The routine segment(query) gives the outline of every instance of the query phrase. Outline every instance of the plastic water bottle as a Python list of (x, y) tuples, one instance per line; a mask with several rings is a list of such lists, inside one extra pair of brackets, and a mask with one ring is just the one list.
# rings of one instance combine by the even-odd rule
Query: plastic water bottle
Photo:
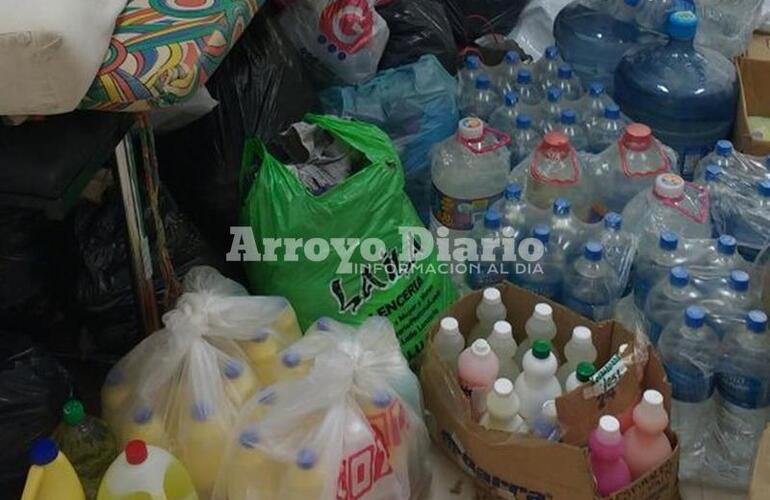
[(580, 99), (583, 94), (580, 80), (574, 74), (571, 66), (567, 64), (563, 64), (558, 67), (556, 86), (562, 91), (563, 98), (569, 101), (576, 101)]
[(505, 93), (514, 91), (516, 87), (517, 75), (522, 63), (519, 53), (515, 51), (507, 51), (503, 60), (495, 69), (494, 76), (494, 85), (499, 91)]
[(465, 347), (465, 340), (460, 331), (458, 321), (452, 317), (444, 317), (440, 322), (440, 326), (433, 340), (434, 347), (440, 359), (449, 366), (456, 372), (458, 357)]
[(671, 269), (667, 280), (663, 280), (651, 289), (645, 305), (644, 311), (648, 326), (648, 335), (653, 345), (657, 345), (662, 330), (688, 306), (697, 301), (700, 297), (698, 290), (691, 284), (689, 271), (684, 266), (676, 266)]
[(593, 153), (600, 153), (604, 151), (612, 145), (616, 143), (623, 134), (624, 126), (620, 113), (620, 109), (615, 103), (610, 103), (605, 107), (602, 119), (596, 120), (589, 130), (589, 142), (590, 144), (589, 151)]
[(522, 113), (517, 116), (516, 121), (516, 127), (511, 136), (511, 167), (514, 167), (528, 157), (542, 140), (542, 136), (532, 127), (532, 120), (530, 116)]
[(548, 400), (554, 399), (562, 394), (562, 388), (555, 376), (557, 369), (558, 362), (551, 350), (551, 343), (546, 340), (536, 340), (531, 348), (524, 356), (522, 363), (522, 372), (515, 380), (515, 390), (521, 402), (520, 415), (528, 422), (532, 422), (539, 413), (544, 403)]
[(709, 313), (710, 325), (720, 337), (724, 337), (728, 331), (734, 328), (736, 324), (740, 323), (745, 316), (746, 312), (760, 305), (757, 295), (751, 293), (749, 274), (742, 270), (735, 269), (730, 272), (727, 282), (727, 286), (722, 285), (711, 292), (707, 298), (703, 301), (703, 305)]
[(490, 115), (489, 124), (495, 128), (510, 135), (512, 135), (516, 127), (516, 119), (519, 114), (518, 103), (518, 98), (516, 94), (508, 90), (504, 95), (503, 104), (499, 107)]
[(633, 415), (634, 425), (624, 434), (625, 448), (624, 458), (630, 470), (632, 479), (636, 479), (665, 462), (670, 456), (672, 452), (671, 444), (665, 432), (669, 422), (668, 415), (663, 405), (664, 401), (661, 393), (654, 390), (645, 390), (641, 402), (634, 408)]
[(492, 332), (486, 339), (499, 360), (499, 376), (514, 380), (520, 372), (519, 366), (515, 362), (514, 358), (517, 351), (517, 346), (512, 334), (512, 327), (508, 321), (496, 321), (493, 327)]
[(477, 322), (472, 329), (468, 338), (468, 344), (472, 343), (476, 340), (486, 338), (490, 333), (495, 322), (506, 319), (507, 311), (505, 305), (503, 304), (500, 292), (497, 288), (485, 288), (482, 294), (482, 299), (477, 306), (476, 311)]
[(664, 330), (660, 337), (658, 351), (672, 389), (672, 399), (671, 418), (672, 428), (678, 435), (682, 459), (680, 463), (680, 472), (683, 477), (691, 477), (699, 470), (704, 458), (705, 448), (705, 437), (714, 418), (713, 395), (720, 340), (713, 330), (705, 324), (705, 309), (694, 305), (688, 307), (680, 316), (683, 320), (672, 321)]
[[(467, 283), (473, 290), (491, 286), (506, 280), (503, 257), (503, 251), (501, 243), (503, 241), (501, 217), (497, 210), (491, 208), (485, 213), (483, 225), (476, 233), (475, 239), (479, 250), (479, 261), (468, 266)], [(493, 242), (497, 242), (496, 247), (490, 252), (484, 249), (485, 242)], [(486, 260), (486, 257), (492, 257), (492, 260)], [(490, 253), (492, 255), (484, 255)]]
[(542, 258), (533, 265), (528, 265), (525, 272), (518, 272), (513, 275), (513, 282), (518, 285), (544, 297), (554, 299), (558, 297), (561, 291), (562, 273), (563, 261), (558, 250), (550, 242), (551, 231), (548, 225), (537, 224), (533, 227), (532, 236), (543, 244), (544, 250)]
[(482, 74), (482, 64), (480, 58), (475, 55), (468, 55), (465, 59), (463, 68), (458, 71), (458, 90), (460, 96), (474, 88), (477, 77)]
[(499, 367), (499, 362), (497, 357), (486, 340), (478, 339), (460, 354), (458, 361), (458, 379), (461, 388), (470, 399), (474, 414), (481, 415), (486, 411), (486, 394), (498, 377)]
[(655, 45), (645, 49), (627, 53), (619, 63), (615, 76), (615, 99), (626, 114), (634, 120), (649, 125), (660, 140), (676, 150), (682, 174), (690, 179), (697, 163), (716, 141), (730, 135), (736, 109), (737, 89), (736, 73), (732, 62), (717, 52), (703, 47), (694, 48), (693, 42), (698, 22), (697, 16), (691, 12), (681, 11), (669, 16), (666, 31), (670, 39), (666, 45)]
[(565, 381), (565, 392), (570, 392), (578, 388), (583, 384), (589, 382), (591, 377), (595, 374), (596, 369), (593, 363), (584, 361), (579, 363), (574, 371), (568, 375)]
[(592, 342), (592, 333), (590, 329), (584, 326), (577, 326), (573, 329), (571, 338), (566, 344), (564, 348), (564, 355), (566, 360), (557, 373), (557, 377), (562, 384), (565, 384), (568, 377), (575, 371), (581, 362), (585, 362), (592, 363), (596, 361), (597, 355), (597, 351)]
[(722, 342), (720, 361), (717, 368), (716, 385), (718, 393), (716, 427), (713, 438), (707, 445), (706, 461), (710, 469), (716, 472), (722, 480), (734, 485), (746, 485), (758, 443), (770, 413), (770, 365), (767, 361), (770, 357), (770, 338), (767, 332), (767, 316), (763, 311), (755, 310), (748, 313), (744, 325), (729, 332)]
[(550, 242), (551, 246), (559, 252), (562, 259), (566, 261), (568, 257), (575, 252), (575, 248), (582, 235), (580, 229), (579, 223), (572, 213), (570, 201), (565, 198), (558, 198), (553, 202), (550, 224), (551, 231)]
[(546, 100), (540, 115), (538, 127), (541, 131), (550, 131), (560, 122), (562, 111), (562, 91), (556, 87), (551, 87), (546, 90)]
[(638, 13), (638, 8), (641, 0), (611, 0), (608, 2), (609, 12), (617, 19), (626, 22), (634, 22), (635, 19)]
[(578, 117), (576, 111), (572, 109), (563, 109), (561, 113), (560, 122), (554, 129), (568, 137), (570, 142), (574, 148), (580, 151), (587, 151), (589, 146), (589, 142), (586, 130), (584, 126), (578, 122)]
[(514, 359), (517, 366), (521, 366), (524, 356), (531, 348), (534, 342), (538, 340), (546, 340), (550, 342), (554, 339), (557, 333), (557, 328), (553, 318), (553, 309), (548, 303), (537, 303), (532, 314), (525, 324), (525, 329), (526, 337), (518, 347), (516, 355)]
[(550, 78), (558, 76), (558, 69), (564, 62), (561, 57), (559, 49), (555, 46), (550, 46), (545, 49), (543, 57), (536, 62), (534, 66), (534, 71), (536, 79), (541, 82), (545, 81)]
[(482, 417), (480, 421), (480, 425), (488, 429), (511, 433), (514, 432), (521, 432), (525, 426), (522, 418), (518, 413), (520, 409), (520, 401), (518, 396), (510, 379), (502, 377), (496, 380), (491, 391), (487, 394), (486, 401), (486, 406), (487, 410)]
[(713, 152), (703, 158), (700, 163), (714, 164), (727, 171), (735, 171), (741, 169), (740, 162), (736, 156), (732, 142), (723, 139), (716, 142)]
[(558, 419), (558, 415), (555, 400), (547, 400), (542, 406), (540, 412), (530, 424), (532, 434), (537, 437), (545, 440), (557, 442), (560, 440), (562, 432), (561, 426)]
[(679, 238), (676, 233), (669, 231), (664, 231), (660, 233), (658, 244), (648, 256), (641, 255), (636, 268), (634, 279), (634, 300), (638, 308), (644, 309), (648, 295), (653, 285), (668, 274), (670, 269), (684, 261), (684, 257), (678, 252)]
[(491, 89), (491, 81), (488, 75), (482, 74), (477, 77), (475, 83), (475, 88), (463, 94), (460, 100), (459, 107), (462, 116), (471, 116), (487, 121), (492, 113), (501, 105), (500, 97)]
[(605, 109), (610, 105), (615, 104), (607, 94), (604, 86), (601, 82), (596, 81), (589, 83), (588, 92), (584, 97), (579, 107), (581, 114), (589, 126), (592, 127), (601, 119), (605, 117)]
[(563, 303), (580, 314), (596, 321), (602, 321), (611, 318), (614, 305), (617, 298), (617, 277), (614, 271), (603, 258), (604, 247), (599, 241), (589, 241), (585, 246), (583, 256), (576, 260), (567, 273), (564, 280), (563, 297)]
[(632, 251), (635, 246), (634, 237), (627, 232), (622, 230), (623, 220), (620, 214), (613, 212), (608, 212), (604, 217), (603, 222), (604, 228), (599, 237), (599, 240), (605, 248), (605, 259), (618, 275), (620, 284), (626, 282), (631, 270), (631, 265), (636, 253)]
[(653, 30), (662, 32), (665, 28), (667, 17), (673, 12), (679, 10), (678, 6), (684, 10), (685, 4), (690, 2), (690, 0), (641, 0), (635, 20), (641, 26)]
[(517, 244), (527, 233), (528, 216), (526, 203), (522, 199), (523, 187), (517, 183), (511, 183), (506, 188), (504, 195), (504, 201), (502, 207), (502, 223), (504, 227), (510, 227), (513, 231), (512, 237)]
[(539, 104), (543, 100), (543, 95), (540, 87), (533, 79), (531, 71), (525, 67), (518, 70), (516, 84), (516, 88), (520, 101), (525, 104), (530, 106)]
[(734, 235), (742, 249), (742, 251), (747, 258), (753, 260), (761, 249), (770, 243), (770, 233), (767, 228), (767, 215), (761, 215), (770, 213), (770, 179), (765, 179), (755, 184), (755, 192), (748, 195), (748, 203), (741, 207), (741, 211), (730, 216), (727, 221), (727, 230)]
[(592, 471), (597, 483), (597, 490), (600, 496), (605, 497), (623, 488), (631, 482), (631, 476), (629, 468), (624, 459), (625, 442), (620, 430), (620, 424), (617, 418), (609, 415), (600, 417), (598, 427), (590, 434), (588, 443), (589, 453)]

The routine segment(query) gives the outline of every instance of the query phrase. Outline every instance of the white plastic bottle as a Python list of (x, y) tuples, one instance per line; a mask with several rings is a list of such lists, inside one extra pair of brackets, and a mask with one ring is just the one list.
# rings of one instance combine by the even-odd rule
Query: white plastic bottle
[(518, 414), (520, 407), (520, 402), (510, 378), (498, 378), (495, 382), (491, 391), (487, 394), (486, 401), (486, 411), (483, 415), (480, 421), (480, 425), (488, 429), (506, 432), (522, 432), (525, 427), (522, 417)]
[(577, 369), (578, 364), (582, 362), (594, 363), (596, 360), (597, 352), (592, 342), (592, 333), (590, 329), (584, 326), (576, 326), (573, 330), (571, 338), (566, 344), (564, 348), (564, 355), (566, 360), (557, 373), (557, 377), (562, 384), (566, 383), (568, 376)]
[(538, 303), (535, 307), (532, 315), (525, 324), (525, 328), (526, 338), (518, 347), (515, 359), (516, 365), (521, 367), (523, 358), (532, 345), (535, 340), (546, 340), (550, 341), (556, 336), (557, 328), (553, 318), (553, 309), (548, 303)]
[(487, 340), (493, 350), (497, 356), (499, 361), (499, 376), (514, 380), (519, 375), (520, 369), (513, 359), (517, 351), (517, 346), (512, 334), (512, 325), (506, 321), (502, 320), (494, 323), (492, 331)]
[(499, 361), (486, 340), (478, 339), (468, 348), (463, 351), (458, 359), (458, 381), (461, 388), (470, 400), (473, 414), (478, 417), (486, 410), (486, 395), (498, 377), (499, 369)]
[(460, 354), (465, 347), (465, 340), (460, 331), (458, 321), (453, 317), (449, 316), (441, 319), (440, 326), (433, 340), (434, 347), (440, 359), (446, 363), (456, 372), (457, 368), (457, 361)]
[(469, 345), (479, 338), (485, 338), (491, 333), (494, 323), (506, 319), (507, 313), (505, 306), (502, 302), (500, 291), (496, 288), (486, 288), (483, 292), (482, 299), (476, 309), (477, 323), (472, 329), (467, 341)]
[(558, 362), (551, 350), (551, 342), (544, 340), (538, 340), (533, 343), (533, 347), (525, 354), (522, 365), (523, 371), (515, 381), (515, 390), (521, 402), (520, 415), (528, 422), (532, 422), (539, 415), (543, 405), (546, 401), (556, 398), (562, 394), (562, 388), (555, 376), (557, 369)]
[(575, 371), (572, 372), (567, 378), (565, 384), (565, 392), (570, 392), (585, 383), (589, 381), (596, 371), (594, 364), (586, 361), (579, 363)]

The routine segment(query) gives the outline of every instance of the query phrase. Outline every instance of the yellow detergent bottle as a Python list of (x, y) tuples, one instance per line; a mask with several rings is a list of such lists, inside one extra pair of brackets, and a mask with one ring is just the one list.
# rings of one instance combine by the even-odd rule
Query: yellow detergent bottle
[(279, 345), (276, 338), (276, 333), (272, 330), (268, 328), (258, 329), (250, 340), (239, 342), (248, 357), (259, 380), (262, 385), (273, 385), (277, 380), (277, 372)]
[(130, 396), (131, 390), (130, 386), (125, 381), (122, 371), (118, 368), (114, 368), (108, 373), (101, 391), (102, 407), (102, 417), (111, 427), (115, 428), (115, 424), (119, 419), (120, 412), (123, 411), (123, 406)]
[(31, 451), (31, 463), (21, 500), (85, 500), (85, 494), (74, 468), (65, 456), (61, 453), (53, 440), (46, 438), (34, 441)]
[(303, 360), (302, 356), (296, 351), (286, 350), (280, 356), (280, 361), (277, 366), (276, 377), (278, 381), (291, 380), (304, 377), (308, 374), (312, 366), (312, 360)]
[(253, 395), (257, 388), (257, 382), (255, 376), (250, 367), (246, 366), (240, 361), (236, 359), (229, 359), (226, 363), (223, 371), (230, 388), (234, 391), (237, 396), (239, 404), (244, 403)]
[(272, 328), (277, 332), (283, 336), (287, 343), (291, 343), (301, 337), (301, 333), (295, 312), (289, 305), (287, 300), (287, 306), (284, 310), (272, 324)]
[(309, 448), (302, 448), (298, 453), (295, 464), (290, 465), (283, 476), (280, 488), (280, 494), (276, 498), (283, 500), (297, 500), (320, 499), (324, 493), (324, 472), (319, 460), (318, 454), (313, 450)]
[(160, 447), (150, 446), (139, 440), (134, 440), (127, 444), (123, 453), (111, 464), (100, 485), (97, 500), (199, 500), (189, 474), (182, 464), (172, 455)]
[(197, 402), (193, 407), (188, 420), (180, 425), (179, 448), (179, 456), (189, 471), (199, 495), (205, 498), (210, 498), (223, 458), (227, 425), (220, 412), (209, 403)]
[(164, 448), (167, 443), (165, 428), (161, 419), (156, 415), (152, 409), (146, 406), (138, 406), (121, 432), (121, 443), (127, 443), (133, 440), (140, 440), (148, 444)]
[(385, 390), (375, 391), (370, 398), (366, 398), (360, 402), (360, 406), (370, 425), (380, 436), (383, 440), (387, 450), (390, 463), (393, 468), (398, 470), (399, 468), (407, 465), (409, 449), (406, 442), (408, 438), (408, 416), (401, 400), (389, 391)]
[(226, 472), (226, 488), (228, 500), (271, 500), (278, 497), (276, 490), (280, 476), (282, 465), (271, 459), (262, 451), (258, 448), (260, 439), (256, 427), (252, 426), (241, 432), (229, 468)]

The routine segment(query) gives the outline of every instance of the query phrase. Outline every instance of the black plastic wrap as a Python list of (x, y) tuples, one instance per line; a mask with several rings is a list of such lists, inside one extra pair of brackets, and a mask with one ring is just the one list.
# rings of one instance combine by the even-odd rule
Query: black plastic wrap
[(529, 0), (441, 0), (449, 17), (456, 42), (462, 47), (469, 45), (478, 38), (486, 34), (496, 33), (506, 36), (516, 24), (521, 13)]

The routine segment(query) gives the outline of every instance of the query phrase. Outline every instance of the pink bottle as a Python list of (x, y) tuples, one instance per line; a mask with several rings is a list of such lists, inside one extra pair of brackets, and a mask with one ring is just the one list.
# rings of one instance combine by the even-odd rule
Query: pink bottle
[(477, 339), (458, 356), (458, 377), (459, 383), (466, 395), (470, 397), (473, 414), (478, 417), (486, 410), (486, 394), (498, 377), (499, 367), (499, 361), (488, 342), (484, 339)]
[(597, 484), (598, 493), (603, 497), (607, 496), (623, 488), (631, 482), (631, 473), (623, 457), (624, 451), (624, 439), (620, 432), (620, 423), (614, 416), (602, 416), (599, 421), (599, 426), (590, 434), (588, 443), (592, 468)]
[(643, 475), (648, 471), (662, 464), (673, 452), (668, 438), (664, 432), (668, 425), (669, 419), (664, 407), (662, 394), (654, 390), (646, 390), (643, 395), (641, 402), (634, 408), (633, 415), (634, 425), (624, 434), (625, 444), (625, 459), (634, 480)]

